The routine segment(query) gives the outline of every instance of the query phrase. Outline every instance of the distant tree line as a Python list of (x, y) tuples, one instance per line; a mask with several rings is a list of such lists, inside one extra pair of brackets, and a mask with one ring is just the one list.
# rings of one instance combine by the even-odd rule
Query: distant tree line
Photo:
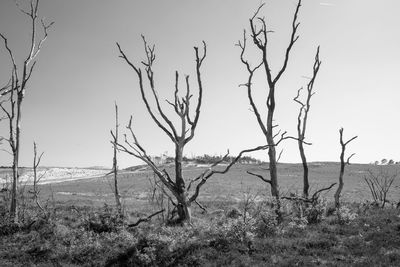
[[(183, 156), (183, 162), (192, 162), (198, 164), (214, 164), (219, 162), (222, 163), (229, 163), (231, 162), (236, 158), (232, 156), (228, 156), (224, 157), (223, 155), (211, 155), (205, 154), (201, 156), (189, 157)], [(242, 156), (237, 162), (237, 163), (244, 164), (261, 164), (266, 162), (256, 159), (250, 156)], [(170, 163), (174, 162), (174, 157), (167, 157), (165, 161), (165, 163)]]
[(389, 160), (385, 158), (379, 161), (377, 159), (374, 163), (374, 165), (389, 165), (400, 164), (400, 161), (395, 161), (392, 159)]

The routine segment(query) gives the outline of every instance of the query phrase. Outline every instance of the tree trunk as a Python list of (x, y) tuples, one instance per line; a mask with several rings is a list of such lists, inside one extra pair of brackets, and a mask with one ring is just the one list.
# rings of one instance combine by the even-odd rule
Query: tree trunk
[(183, 143), (176, 144), (175, 157), (175, 177), (177, 196), (178, 207), (177, 208), (179, 217), (177, 222), (184, 223), (186, 222), (191, 223), (191, 210), (185, 183), (182, 172), (183, 149), (184, 146)]
[(114, 181), (114, 192), (116, 203), (116, 207), (119, 214), (122, 215), (122, 208), (121, 201), (121, 197), (119, 193), (118, 186), (118, 179), (117, 160), (116, 156), (117, 150), (116, 145), (114, 145), (114, 154), (113, 163)]
[(118, 210), (119, 215), (122, 215), (121, 197), (119, 193), (118, 184), (118, 172), (117, 153), (118, 133), (118, 126), (119, 128), (118, 121), (118, 107), (116, 103), (115, 104), (115, 132), (113, 150), (113, 163), (114, 183), (114, 192), (116, 204), (117, 212)]
[(17, 195), (18, 191), (18, 179), (19, 175), (18, 170), (18, 151), (13, 152), (13, 164), (12, 168), (13, 174), (12, 186), (11, 195), (10, 216), (11, 221), (15, 222), (13, 223), (18, 223), (19, 220), (18, 215)]
[(280, 201), (280, 197), (278, 181), (277, 169), (276, 146), (274, 139), (273, 129), (274, 127), (273, 122), (273, 118), (275, 107), (274, 85), (270, 84), (270, 91), (267, 103), (268, 108), (267, 121), (267, 142), (269, 146), (268, 152), (269, 160), (269, 166), (271, 185), (271, 196), (275, 197), (276, 203), (275, 212), (277, 216), (277, 219), (279, 223), (282, 221), (282, 215), (280, 210), (281, 206)]
[(187, 223), (191, 224), (191, 218), (192, 220), (191, 213), (191, 204), (188, 200), (187, 198), (187, 194), (186, 189), (180, 196), (178, 199), (178, 205), (177, 209), (178, 213), (178, 222), (181, 223)]
[(340, 159), (340, 166), (339, 181), (339, 185), (336, 192), (334, 196), (335, 200), (335, 205), (336, 209), (340, 209), (340, 198), (341, 192), (343, 188), (343, 179), (345, 167), (348, 164), (351, 157), (354, 156), (354, 152), (350, 157), (348, 157), (346, 161), (344, 157), (345, 153), (346, 145), (350, 143), (352, 141), (358, 137), (356, 136), (352, 137), (352, 138), (345, 142), (343, 140), (343, 128), (339, 129), (340, 137), (341, 152)]
[(277, 172), (276, 154), (276, 150), (274, 146), (270, 146), (268, 151), (269, 159), (269, 169), (271, 181), (271, 192), (272, 196), (277, 198), (279, 195), (278, 183)]
[(344, 150), (342, 150), (342, 153), (340, 158), (341, 160), (341, 164), (339, 176), (339, 184), (334, 196), (335, 200), (335, 205), (336, 209), (339, 209), (340, 207), (340, 197), (343, 187), (343, 177), (344, 173), (345, 165), (346, 164), (344, 160)]
[(306, 199), (308, 199), (309, 195), (309, 181), (308, 177), (309, 171), (307, 161), (305, 154), (302, 140), (303, 138), (299, 139), (298, 144), (301, 158), (303, 167), (303, 197)]
[(19, 165), (19, 155), (20, 141), (21, 119), (21, 110), (22, 102), (24, 94), (24, 88), (22, 91), (18, 92), (17, 97), (17, 110), (16, 127), (15, 140), (15, 144), (13, 148), (13, 178), (11, 195), (10, 218), (14, 223), (18, 223), (19, 219), (18, 214), (18, 193), (19, 171), (18, 169)]
[(269, 160), (269, 168), (271, 183), (271, 192), (272, 196), (276, 198), (279, 202), (279, 190), (277, 172), (277, 167), (276, 150), (273, 131), (274, 126), (273, 125), (273, 118), (275, 107), (274, 85), (270, 84), (270, 90), (267, 103), (268, 108), (267, 121), (267, 133), (266, 135), (267, 143), (269, 146), (268, 152)]

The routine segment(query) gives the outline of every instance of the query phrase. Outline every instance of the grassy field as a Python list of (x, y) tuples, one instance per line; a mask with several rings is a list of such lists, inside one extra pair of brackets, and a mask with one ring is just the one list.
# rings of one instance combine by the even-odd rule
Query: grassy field
[[(396, 173), (400, 166), (378, 166), (354, 164), (347, 167), (341, 210), (335, 211), (330, 208), (335, 188), (323, 196), (327, 201), (322, 200), (314, 206), (305, 206), (286, 200), (282, 201), (283, 219), (279, 224), (271, 201), (265, 200), (269, 195), (269, 187), (259, 180), (246, 174), (247, 170), (256, 171), (267, 166), (247, 165), (236, 165), (228, 174), (213, 177), (203, 188), (199, 200), (208, 209), (206, 214), (197, 206), (193, 207), (193, 224), (183, 226), (170, 226), (163, 224), (163, 216), (156, 216), (149, 222), (133, 227), (126, 226), (156, 211), (160, 208), (150, 200), (152, 173), (147, 170), (119, 173), (119, 183), (126, 213), (122, 219), (113, 208), (114, 200), (111, 188), (111, 177), (83, 179), (41, 185), (40, 202), (46, 206), (45, 213), (27, 199), (23, 211), (22, 222), (18, 225), (8, 223), (6, 207), (0, 205), (0, 266), (217, 266), (400, 266), (400, 210), (390, 205), (384, 209), (365, 203), (371, 199), (369, 189), (362, 179), (368, 170), (377, 171), (382, 167), (390, 173)], [(312, 163), (310, 168), (312, 192), (337, 181), (339, 165), (335, 163)], [(282, 194), (301, 192), (301, 166), (297, 164), (279, 164), (280, 185)], [(400, 183), (397, 177), (388, 198), (394, 204), (400, 200)], [(185, 175), (189, 180), (206, 169), (192, 166), (185, 169)], [(24, 190), (28, 196), (29, 185)]]
[[(257, 178), (247, 174), (246, 171), (265, 173), (266, 165), (235, 165), (226, 175), (215, 175), (203, 186), (199, 201), (239, 201), (247, 193), (264, 196), (270, 192), (269, 186)], [(42, 186), (42, 196), (47, 199), (52, 193), (56, 200), (73, 203), (91, 203), (95, 205), (101, 205), (105, 202), (112, 203), (113, 199), (111, 183), (112, 177), (105, 177), (62, 182)], [(344, 181), (345, 185), (342, 195), (343, 202), (361, 202), (372, 199), (368, 187), (363, 178), (369, 170), (377, 172), (381, 167), (393, 174), (400, 171), (400, 165), (380, 166), (361, 164), (353, 164), (346, 167)], [(128, 206), (145, 202), (150, 191), (150, 180), (154, 178), (151, 170), (133, 172), (120, 172), (119, 179), (122, 198)], [(310, 176), (311, 192), (330, 185), (338, 181), (339, 163), (310, 163)], [(292, 193), (301, 193), (302, 187), (302, 168), (300, 164), (279, 164), (279, 181), (281, 193), (285, 195)], [(397, 202), (400, 200), (400, 176), (395, 181), (387, 199)], [(204, 168), (192, 167), (187, 167), (183, 173), (188, 181), (206, 169)], [(325, 195), (326, 199), (332, 198), (336, 187)]]

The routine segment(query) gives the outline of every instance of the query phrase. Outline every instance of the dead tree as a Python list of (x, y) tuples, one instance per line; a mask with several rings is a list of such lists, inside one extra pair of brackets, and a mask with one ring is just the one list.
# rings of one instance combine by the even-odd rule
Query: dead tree
[(309, 172), (307, 160), (304, 150), (304, 143), (307, 124), (308, 114), (311, 106), (310, 103), (312, 97), (315, 93), (313, 91), (314, 83), (318, 73), (321, 63), (319, 56), (319, 48), (318, 46), (313, 67), (313, 73), (311, 78), (307, 85), (306, 98), (305, 102), (300, 101), (300, 93), (303, 88), (299, 89), (296, 96), (293, 101), (297, 102), (300, 106), (297, 121), (298, 145), (300, 156), (302, 161), (303, 171), (303, 197), (307, 199), (309, 196)]
[(48, 35), (48, 30), (53, 24), (53, 22), (46, 24), (43, 18), (40, 21), (43, 32), (43, 36), (38, 39), (38, 20), (39, 0), (29, 0), (30, 5), (28, 9), (23, 9), (18, 3), (17, 6), (22, 13), (28, 16), (31, 24), (31, 29), (29, 45), (29, 50), (22, 64), (18, 65), (13, 51), (8, 44), (8, 40), (4, 35), (0, 33), (0, 37), (3, 39), (5, 48), (10, 58), (11, 64), (11, 70), (9, 82), (1, 91), (1, 96), (7, 100), (0, 103), (0, 107), (4, 113), (8, 121), (9, 137), (2, 137), (9, 143), (13, 159), (12, 164), (12, 185), (11, 194), (10, 217), (14, 222), (18, 223), (17, 187), (19, 176), (18, 168), (19, 164), (21, 125), (22, 105), (28, 82), (30, 79), (36, 64), (36, 59)]
[[(247, 89), (248, 98), (253, 112), (264, 135), (268, 146), (269, 166), (269, 171), (271, 190), (272, 196), (276, 198), (279, 205), (279, 191), (277, 169), (276, 141), (275, 140), (279, 133), (274, 133), (274, 128), (278, 127), (274, 123), (274, 115), (276, 103), (275, 98), (276, 86), (282, 75), (285, 71), (287, 67), (291, 51), (298, 38), (297, 31), (299, 24), (297, 20), (298, 15), (301, 4), (301, 0), (299, 0), (297, 4), (292, 23), (290, 40), (287, 46), (282, 65), (278, 70), (274, 76), (271, 69), (270, 60), (267, 53), (269, 51), (268, 43), (269, 39), (268, 36), (272, 31), (268, 30), (265, 18), (259, 16), (259, 13), (264, 4), (260, 5), (253, 16), (250, 19), (251, 38), (255, 45), (262, 52), (262, 59), (260, 63), (254, 67), (251, 67), (250, 63), (245, 59), (244, 55), (246, 48), (246, 33), (245, 31), (243, 41), (239, 41), (237, 45), (240, 47), (241, 51), (240, 59), (245, 66), (249, 74), (247, 83), (243, 84)], [(255, 72), (262, 66), (264, 67), (268, 86), (268, 94), (266, 104), (267, 108), (266, 123), (264, 123), (258, 108), (255, 103), (252, 91), (252, 82)]]
[(347, 141), (343, 141), (343, 129), (342, 127), (339, 131), (340, 135), (340, 143), (341, 147), (340, 162), (339, 183), (337, 190), (335, 193), (334, 197), (335, 201), (335, 205), (336, 209), (340, 209), (340, 198), (343, 187), (344, 186), (343, 179), (344, 174), (345, 166), (350, 164), (350, 160), (355, 154), (356, 153), (351, 154), (345, 161), (345, 150), (347, 145), (352, 141), (358, 137), (357, 135), (353, 137)]
[(382, 166), (376, 174), (372, 170), (368, 170), (368, 175), (364, 175), (364, 180), (368, 186), (369, 189), (373, 198), (374, 204), (378, 205), (382, 208), (384, 208), (386, 203), (390, 203), (387, 199), (387, 195), (395, 179), (398, 175), (397, 172), (391, 174), (389, 171), (384, 171)]
[[(267, 149), (268, 145), (258, 147), (241, 151), (228, 165), (221, 169), (217, 169), (217, 165), (228, 158), (229, 152), (219, 161), (214, 163), (206, 170), (196, 177), (188, 181), (184, 178), (182, 170), (182, 164), (184, 147), (193, 139), (200, 116), (203, 93), (203, 88), (201, 74), (201, 69), (203, 62), (206, 57), (206, 43), (203, 41), (203, 54), (200, 55), (198, 47), (194, 47), (195, 52), (196, 78), (198, 93), (197, 103), (193, 114), (191, 114), (192, 97), (188, 74), (185, 77), (185, 83), (186, 91), (183, 97), (179, 96), (180, 87), (179, 84), (179, 73), (175, 71), (175, 88), (173, 101), (165, 100), (172, 108), (178, 118), (178, 122), (179, 127), (171, 121), (162, 108), (155, 86), (153, 67), (155, 59), (155, 47), (148, 45), (146, 39), (142, 36), (146, 56), (146, 60), (142, 62), (144, 70), (141, 68), (130, 61), (118, 43), (117, 44), (121, 58), (134, 70), (137, 75), (142, 99), (150, 116), (157, 126), (165, 133), (175, 146), (174, 172), (174, 179), (162, 166), (158, 166), (147, 153), (145, 149), (140, 143), (132, 127), (132, 116), (126, 129), (130, 132), (130, 141), (125, 134), (125, 143), (117, 143), (118, 149), (144, 161), (152, 170), (158, 178), (171, 193), (176, 200), (174, 202), (177, 212), (178, 217), (177, 221), (182, 223), (191, 222), (191, 205), (197, 201), (201, 188), (213, 175), (226, 173), (240, 158), (243, 154), (260, 150)], [(159, 115), (157, 117), (149, 103), (148, 97), (145, 92), (145, 78), (143, 78), (143, 71), (144, 71)], [(288, 138), (284, 132), (277, 143)]]
[(111, 130), (110, 132), (112, 137), (112, 141), (111, 142), (113, 145), (113, 165), (111, 173), (113, 173), (114, 181), (114, 188), (113, 188), (116, 204), (117, 209), (119, 214), (122, 215), (122, 212), (121, 197), (119, 193), (118, 184), (118, 173), (117, 154), (118, 150), (117, 146), (119, 134), (118, 127), (119, 129), (118, 116), (118, 107), (116, 103), (115, 104), (115, 133)]
[(38, 157), (37, 148), (37, 146), (35, 142), (34, 143), (34, 151), (33, 170), (33, 189), (32, 193), (33, 195), (33, 199), (38, 208), (44, 213), (46, 213), (44, 208), (42, 206), (39, 201), (39, 196), (40, 192), (39, 187), (39, 183), (43, 175), (39, 176), (37, 174), (37, 170), (41, 160), (44, 153), (43, 151)]

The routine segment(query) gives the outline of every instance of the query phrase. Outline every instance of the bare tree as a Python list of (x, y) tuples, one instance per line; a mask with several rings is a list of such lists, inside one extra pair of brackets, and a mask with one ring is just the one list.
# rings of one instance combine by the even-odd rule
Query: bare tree
[(28, 53), (21, 66), (17, 64), (14, 53), (8, 44), (8, 40), (4, 35), (0, 33), (0, 37), (3, 39), (5, 48), (10, 58), (11, 64), (11, 68), (10, 79), (6, 86), (1, 89), (1, 96), (7, 100), (0, 102), (0, 107), (8, 119), (9, 137), (2, 137), (9, 143), (13, 158), (12, 169), (13, 177), (11, 193), (10, 217), (14, 222), (18, 222), (17, 188), (19, 175), (18, 169), (19, 163), (21, 125), (22, 105), (28, 82), (30, 79), (36, 64), (36, 58), (40, 51), (44, 42), (48, 35), (48, 31), (54, 22), (46, 24), (43, 18), (40, 21), (43, 32), (43, 36), (38, 39), (38, 20), (39, 0), (29, 0), (29, 9), (24, 9), (17, 2), (17, 6), (22, 13), (28, 16), (31, 24), (31, 29), (29, 47)]
[(345, 166), (350, 164), (350, 160), (355, 154), (356, 153), (351, 154), (345, 161), (345, 150), (347, 145), (352, 141), (358, 137), (357, 135), (353, 137), (347, 141), (343, 141), (343, 129), (342, 127), (339, 131), (340, 135), (340, 143), (341, 147), (340, 162), (339, 183), (337, 190), (335, 193), (334, 197), (335, 201), (335, 205), (336, 209), (340, 209), (340, 196), (344, 185), (343, 180)]
[[(239, 46), (241, 50), (240, 58), (243, 64), (245, 65), (249, 75), (248, 78), (247, 83), (243, 84), (247, 89), (248, 97), (252, 110), (265, 137), (269, 148), (268, 150), (269, 162), (269, 173), (270, 179), (263, 178), (271, 185), (271, 195), (276, 198), (279, 206), (279, 191), (277, 169), (277, 162), (276, 147), (277, 143), (275, 139), (279, 134), (280, 132), (274, 134), (274, 128), (278, 127), (274, 123), (274, 115), (276, 103), (275, 98), (276, 86), (282, 75), (285, 71), (287, 67), (291, 51), (298, 38), (297, 31), (299, 24), (297, 20), (299, 11), (301, 4), (301, 0), (299, 0), (296, 7), (293, 18), (292, 23), (290, 40), (287, 46), (282, 65), (278, 70), (275, 76), (272, 74), (270, 58), (268, 56), (269, 48), (268, 43), (269, 39), (268, 36), (272, 31), (268, 29), (265, 18), (259, 16), (259, 13), (264, 4), (260, 5), (253, 16), (250, 18), (251, 38), (255, 45), (262, 52), (262, 60), (253, 68), (247, 60), (246, 61), (244, 54), (246, 50), (246, 32), (244, 32), (243, 40), (238, 42), (237, 46)], [(267, 109), (266, 122), (264, 122), (258, 108), (255, 103), (252, 88), (252, 82), (255, 72), (262, 66), (264, 67), (268, 86), (268, 94), (266, 103)]]
[(315, 61), (313, 67), (313, 73), (311, 78), (307, 85), (306, 98), (305, 102), (300, 101), (300, 93), (303, 88), (299, 89), (296, 96), (293, 101), (297, 102), (300, 106), (297, 121), (298, 145), (300, 156), (302, 161), (303, 171), (303, 197), (307, 199), (309, 196), (309, 172), (307, 160), (304, 150), (304, 143), (307, 124), (308, 114), (311, 106), (310, 103), (312, 97), (315, 93), (313, 91), (314, 83), (318, 73), (321, 63), (319, 56), (319, 46), (315, 56)]
[[(144, 161), (151, 168), (158, 178), (172, 194), (177, 201), (172, 203), (175, 205), (178, 217), (177, 222), (191, 222), (191, 207), (192, 203), (196, 203), (202, 186), (215, 174), (224, 174), (238, 161), (243, 154), (268, 148), (268, 145), (258, 147), (241, 151), (229, 164), (222, 169), (216, 169), (217, 165), (228, 158), (229, 152), (218, 161), (213, 164), (201, 174), (187, 182), (183, 176), (182, 167), (183, 153), (185, 145), (193, 139), (200, 116), (203, 92), (203, 88), (201, 76), (201, 67), (206, 56), (206, 43), (203, 41), (203, 54), (200, 55), (198, 47), (194, 47), (196, 62), (196, 79), (198, 90), (198, 95), (197, 102), (193, 115), (190, 108), (193, 102), (191, 100), (192, 96), (188, 75), (185, 76), (185, 82), (186, 92), (183, 97), (179, 97), (179, 73), (175, 71), (175, 89), (173, 102), (165, 100), (172, 108), (178, 118), (180, 129), (175, 125), (162, 109), (158, 95), (155, 88), (153, 65), (155, 58), (155, 47), (148, 45), (146, 39), (142, 36), (146, 55), (146, 59), (142, 63), (159, 116), (157, 116), (150, 106), (145, 90), (143, 72), (141, 68), (130, 61), (118, 43), (117, 44), (120, 53), (120, 57), (135, 71), (139, 80), (139, 85), (142, 98), (148, 112), (155, 123), (169, 138), (173, 143), (175, 147), (175, 154), (174, 167), (175, 171), (173, 180), (171, 175), (162, 166), (158, 166), (147, 153), (145, 149), (140, 143), (132, 127), (132, 116), (127, 127), (131, 137), (129, 141), (125, 134), (125, 143), (117, 143), (118, 149)], [(282, 133), (277, 143), (288, 138)]]
[(119, 214), (122, 215), (122, 211), (121, 198), (118, 187), (118, 169), (117, 154), (118, 150), (117, 146), (119, 134), (118, 127), (119, 129), (118, 116), (118, 107), (116, 103), (115, 104), (115, 133), (111, 130), (110, 132), (112, 137), (112, 141), (111, 142), (113, 145), (113, 165), (111, 173), (113, 173), (114, 181), (114, 188), (113, 188), (116, 204), (117, 209)]
[(397, 176), (397, 172), (391, 174), (387, 171), (384, 171), (382, 166), (377, 173), (375, 173), (368, 169), (368, 176), (364, 174), (364, 179), (367, 184), (369, 188), (375, 204), (380, 205), (382, 209), (388, 201), (387, 199), (387, 195), (394, 181)]
[(32, 193), (33, 195), (33, 199), (35, 203), (38, 207), (43, 213), (46, 213), (39, 201), (39, 196), (40, 192), (39, 187), (39, 183), (43, 175), (38, 176), (37, 171), (38, 167), (40, 164), (40, 162), (44, 153), (43, 151), (38, 157), (37, 148), (37, 146), (35, 142), (34, 143), (34, 151), (33, 170), (33, 189)]

